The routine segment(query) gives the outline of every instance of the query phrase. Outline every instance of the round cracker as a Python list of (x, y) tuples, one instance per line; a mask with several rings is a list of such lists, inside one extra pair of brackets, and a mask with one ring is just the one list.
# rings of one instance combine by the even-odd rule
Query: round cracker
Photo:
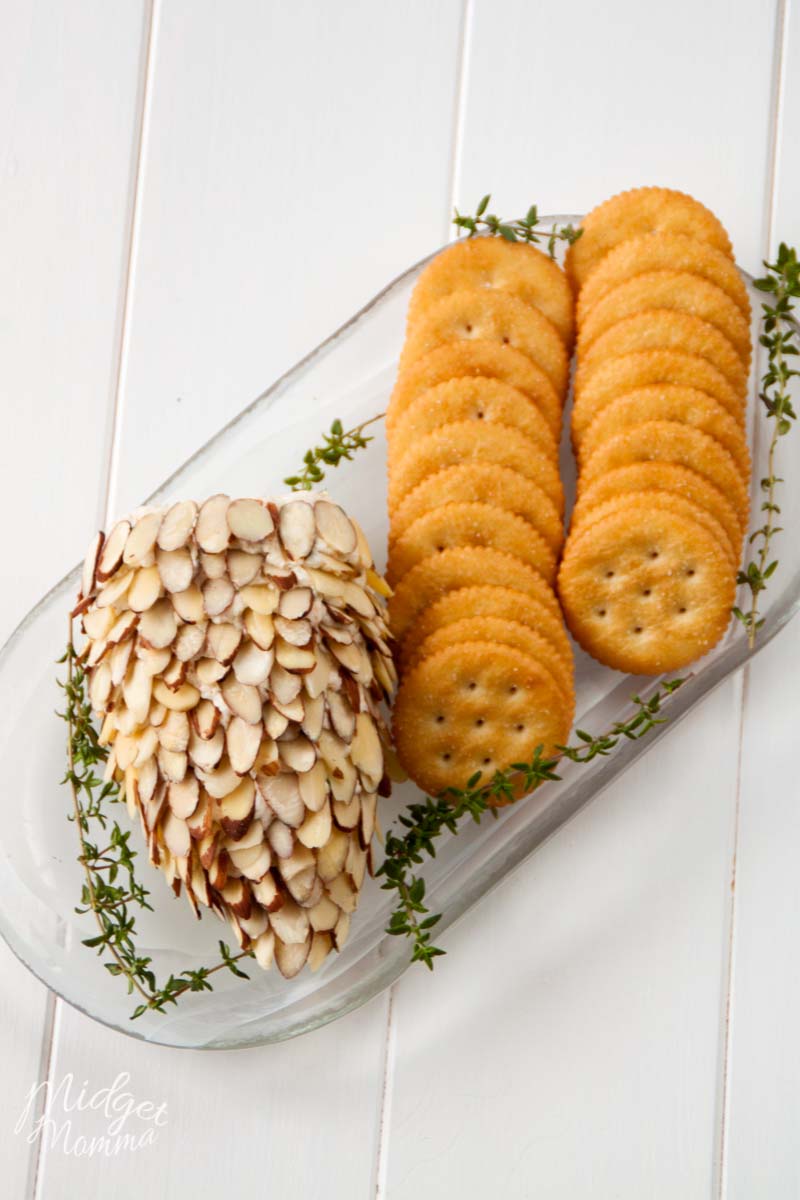
[(402, 535), (419, 516), (439, 505), (454, 502), (488, 502), (525, 519), (557, 554), (563, 542), (563, 524), (557, 507), (540, 486), (513, 469), (485, 462), (471, 461), (446, 468), (428, 477), (401, 500), (391, 517), (390, 542)]
[(590, 212), (581, 223), (582, 236), (568, 248), (565, 259), (565, 272), (576, 290), (586, 282), (596, 265), (620, 243), (643, 234), (658, 232), (683, 234), (710, 245), (732, 258), (731, 242), (723, 226), (710, 210), (692, 197), (677, 190), (649, 186), (625, 191), (610, 198)]
[(393, 635), (400, 643), (418, 615), (441, 596), (451, 591), (492, 581), (500, 585), (513, 588), (533, 597), (549, 608), (558, 617), (558, 605), (553, 591), (534, 569), (510, 555), (494, 549), (481, 547), (460, 547), (448, 549), (423, 561), (409, 571), (394, 592), (388, 603), (388, 622)]
[(475, 237), (458, 241), (437, 255), (421, 274), (412, 294), (408, 311), (409, 330), (422, 313), (434, 302), (456, 291), (467, 289), (496, 289), (514, 296), (537, 309), (554, 324), (567, 348), (572, 344), (574, 322), (572, 291), (563, 270), (546, 254), (530, 244), (509, 242), (497, 237)]
[(588, 653), (604, 664), (626, 672), (651, 675), (684, 667), (710, 650), (727, 630), (735, 597), (735, 577), (729, 560), (719, 543), (703, 525), (673, 512), (651, 508), (637, 513), (627, 509), (599, 520), (584, 534), (568, 542), (559, 573), (559, 589), (567, 622), (574, 637)]
[(531, 595), (509, 587), (485, 584), (461, 588), (448, 592), (419, 613), (409, 630), (398, 653), (399, 666), (403, 671), (414, 661), (421, 643), (441, 628), (461, 620), (489, 617), (520, 622), (547, 639), (568, 671), (570, 677), (574, 677), (574, 664), (571, 646), (567, 636), (560, 610)]
[(563, 489), (557, 466), (553, 459), (517, 430), (500, 424), (480, 425), (476, 422), (466, 421), (443, 426), (422, 438), (408, 450), (401, 461), (390, 465), (388, 500), (390, 515), (397, 508), (403, 498), (429, 476), (449, 466), (470, 461), (478, 461), (510, 468), (536, 483), (546, 492), (561, 514), (564, 506)]
[(690, 236), (674, 233), (659, 232), (646, 234), (625, 241), (611, 250), (596, 267), (581, 289), (576, 317), (579, 328), (583, 325), (588, 314), (600, 298), (621, 283), (643, 273), (666, 269), (691, 273), (703, 278), (720, 288), (737, 306), (746, 320), (750, 322), (751, 308), (746, 286), (737, 268), (729, 255)]
[(750, 457), (743, 426), (732, 417), (726, 409), (707, 393), (690, 388), (664, 384), (656, 386), (638, 388), (620, 396), (604, 407), (593, 420), (580, 445), (580, 459), (585, 462), (598, 446), (626, 428), (648, 421), (662, 421), (679, 422), (698, 429), (714, 438), (734, 459), (745, 483), (749, 483), (750, 471)]
[(588, 316), (579, 333), (578, 344), (579, 358), (599, 336), (618, 322), (638, 312), (664, 309), (686, 312), (699, 317), (717, 328), (731, 343), (745, 367), (749, 369), (751, 346), (749, 325), (733, 301), (715, 285), (686, 272), (663, 270), (641, 274), (616, 287), (599, 300)]
[(594, 341), (590, 347), (583, 348), (576, 376), (576, 386), (580, 377), (581, 386), (586, 385), (594, 372), (609, 359), (628, 354), (656, 350), (672, 350), (701, 357), (722, 373), (743, 404), (747, 396), (748, 373), (730, 342), (714, 326), (694, 315), (667, 309), (636, 313), (614, 325)]
[(581, 445), (583, 436), (591, 423), (609, 402), (634, 389), (657, 384), (669, 384), (692, 388), (705, 392), (721, 403), (734, 419), (743, 424), (745, 417), (745, 407), (742, 400), (722, 374), (705, 359), (696, 355), (667, 350), (651, 350), (614, 357), (597, 364), (587, 376), (579, 366), (575, 378), (571, 428), (573, 443), (576, 447)]
[(450, 380), (420, 394), (387, 432), (390, 455), (399, 460), (408, 448), (420, 438), (440, 426), (466, 420), (500, 423), (518, 430), (556, 460), (558, 456), (558, 446), (550, 426), (534, 403), (522, 392), (497, 380), (475, 377)]
[(738, 566), (738, 553), (723, 526), (707, 509), (683, 497), (667, 492), (642, 491), (624, 493), (595, 506), (572, 532), (575, 543), (583, 536), (591, 536), (592, 527), (607, 516), (619, 512), (633, 514), (633, 520), (639, 519), (637, 514), (652, 508), (662, 511), (670, 511), (686, 517), (705, 527), (715, 538), (724, 551), (733, 570)]
[(402, 371), (395, 384), (386, 415), (387, 430), (392, 429), (399, 418), (421, 393), (453, 378), (476, 377), (496, 379), (525, 393), (541, 412), (556, 438), (560, 437), (562, 402), (557, 391), (544, 372), (522, 353), (511, 346), (491, 341), (477, 339), (473, 341), (457, 341), (438, 347)]
[(657, 462), (640, 462), (608, 471), (584, 488), (572, 514), (571, 529), (576, 535), (596, 508), (608, 500), (630, 492), (642, 492), (658, 494), (664, 492), (684, 498), (700, 506), (710, 513), (724, 529), (738, 560), (742, 537), (742, 529), (733, 505), (723, 492), (693, 470), (676, 464)]
[(392, 726), (398, 757), (411, 778), (427, 793), (436, 795), (450, 787), (463, 789), (478, 770), (488, 783), (496, 771), (506, 770), (513, 763), (531, 761), (539, 746), (547, 757), (568, 738), (572, 715), (554, 679), (543, 665), (510, 647), (484, 642), (468, 642), (448, 647), (420, 662), (404, 679), (395, 698)]
[(567, 384), (569, 363), (567, 353), (556, 328), (539, 311), (513, 296), (492, 290), (464, 289), (434, 302), (421, 314), (413, 328), (408, 331), (400, 362), (401, 371), (439, 346), (456, 341), (476, 339), (487, 340), (517, 349), (543, 370), (559, 395), (563, 397)]
[(430, 556), (456, 546), (489, 546), (513, 555), (536, 569), (549, 584), (554, 584), (557, 562), (554, 552), (523, 518), (490, 504), (480, 503), (454, 503), (438, 507), (420, 517), (390, 546), (386, 577), (392, 588), (418, 563)]
[(649, 421), (628, 428), (598, 447), (594, 454), (586, 460), (578, 478), (578, 496), (595, 479), (611, 470), (637, 462), (666, 462), (688, 467), (710, 482), (726, 495), (734, 507), (742, 532), (746, 531), (749, 514), (749, 502), (748, 493), (731, 455), (707, 434), (676, 422), (662, 421)]
[(543, 664), (555, 679), (566, 701), (570, 706), (574, 705), (574, 673), (554, 648), (547, 638), (518, 621), (494, 617), (474, 617), (452, 622), (431, 633), (416, 649), (410, 663), (412, 669), (419, 662), (446, 647), (466, 642), (482, 641), (507, 646), (518, 650), (535, 661)]

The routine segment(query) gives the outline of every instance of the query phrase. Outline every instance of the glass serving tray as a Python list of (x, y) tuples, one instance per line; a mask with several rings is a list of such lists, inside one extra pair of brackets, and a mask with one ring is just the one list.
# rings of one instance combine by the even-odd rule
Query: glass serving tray
[[(392, 898), (368, 878), (345, 951), (330, 956), (316, 975), (304, 972), (291, 981), (253, 966), (249, 984), (220, 972), (213, 993), (184, 995), (176, 1008), (130, 1021), (134, 1000), (80, 941), (96, 932), (92, 917), (74, 914), (82, 883), (68, 793), (59, 784), (65, 761), (65, 725), (53, 715), (58, 701), (55, 660), (64, 652), (68, 613), (78, 589), (78, 567), (51, 590), (25, 618), (0, 653), (0, 706), (7, 716), (0, 730), (0, 775), (16, 784), (5, 788), (0, 854), (0, 931), (15, 954), (51, 989), (84, 1013), (133, 1037), (175, 1047), (236, 1048), (287, 1039), (325, 1024), (362, 1005), (398, 978), (409, 964), (410, 946), (404, 939), (385, 935)], [(283, 477), (296, 470), (304, 452), (338, 416), (349, 429), (386, 409), (404, 336), (407, 301), (425, 259), (396, 280), (351, 320), (252, 403), (167, 480), (150, 499), (159, 503), (223, 491), (234, 495), (284, 492)], [(668, 723), (587, 766), (563, 763), (563, 778), (479, 826), (468, 823), (424, 868), (429, 908), (444, 915), (437, 932), (453, 923), (681, 719), (700, 699), (751, 656), (742, 627), (732, 625), (723, 641), (688, 673), (688, 681), (667, 702)], [(137, 948), (153, 957), (158, 976), (217, 961), (217, 940), (228, 933), (210, 914), (196, 922), (183, 898), (175, 901), (163, 878), (140, 854), (136, 874), (149, 890), (157, 912), (137, 916)], [(375, 441), (352, 463), (330, 472), (326, 482), (332, 495), (362, 523), (381, 567), (387, 534), (383, 425), (378, 423)], [(621, 675), (576, 652), (577, 724), (598, 733), (629, 712), (633, 693), (650, 694), (657, 681)], [(758, 639), (759, 649), (787, 623), (800, 604), (800, 543), (787, 538), (781, 545), (781, 566), (761, 599), (765, 622)], [(753, 513), (759, 513), (758, 481), (765, 471), (769, 424), (755, 408), (752, 386), (749, 415), (754, 466)], [(800, 524), (800, 471), (786, 469), (791, 440), (781, 446), (783, 525)], [(420, 795), (412, 784), (404, 784), (380, 808), (381, 826), (386, 830), (399, 810)], [(563, 476), (569, 497), (574, 480), (574, 462), (565, 436), (562, 452)], [(760, 313), (759, 295), (747, 275), (755, 315)], [(543, 220), (544, 225), (581, 218), (560, 216)]]

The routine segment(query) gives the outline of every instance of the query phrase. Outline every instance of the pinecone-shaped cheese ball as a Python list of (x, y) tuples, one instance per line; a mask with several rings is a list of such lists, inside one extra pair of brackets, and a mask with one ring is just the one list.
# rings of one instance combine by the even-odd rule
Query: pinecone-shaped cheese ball
[(378, 794), (389, 793), (383, 753), (389, 737), (379, 709), (396, 685), (384, 614), (386, 585), (373, 569), (369, 548), (359, 526), (324, 494), (307, 493), (273, 501), (215, 495), (200, 505), (185, 500), (167, 508), (143, 510), (96, 538), (86, 557), (78, 606), (87, 642), (82, 654), (89, 673), (91, 705), (102, 722), (101, 741), (110, 747), (106, 776), (119, 781), (132, 817), (138, 813), (152, 862), (161, 868), (176, 894), (183, 889), (196, 914), (206, 905), (230, 921), (241, 948), (252, 947), (262, 968), (274, 961), (288, 979), (308, 963), (313, 969), (344, 942), (370, 858)]

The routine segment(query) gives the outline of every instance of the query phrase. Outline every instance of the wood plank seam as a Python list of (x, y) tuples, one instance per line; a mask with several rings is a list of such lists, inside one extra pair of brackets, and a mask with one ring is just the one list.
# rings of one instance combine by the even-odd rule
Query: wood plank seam
[[(734, 834), (730, 875), (730, 894), (727, 917), (728, 935), (721, 1062), (721, 1077), (719, 1081), (717, 1160), (715, 1167), (717, 1178), (716, 1195), (722, 1200), (728, 1195), (728, 1137), (731, 1095), (730, 1081), (733, 1040), (735, 998), (733, 993), (738, 909), (736, 891), (736, 870), (739, 848), (744, 732), (750, 685), (751, 668), (747, 664), (742, 674), (740, 720), (734, 822)], [(768, 166), (765, 188), (763, 243), (765, 258), (769, 258), (774, 248), (777, 196), (777, 181), (781, 147), (782, 120), (786, 72), (788, 5), (788, 0), (777, 0), (769, 127), (769, 143)], [(759, 346), (754, 357), (756, 376), (752, 433), (759, 418), (758, 381), (765, 366), (765, 349)], [(760, 264), (753, 264), (753, 270), (758, 274)]]

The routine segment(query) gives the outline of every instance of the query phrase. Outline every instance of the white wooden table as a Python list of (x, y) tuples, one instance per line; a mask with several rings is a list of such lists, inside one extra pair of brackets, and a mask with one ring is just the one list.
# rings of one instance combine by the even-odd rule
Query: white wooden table
[[(780, 237), (800, 245), (800, 4), (793, 0), (677, 0), (656, 7), (637, 0), (578, 0), (566, 7), (523, 0), (292, 0), (0, 0), (0, 374), (4, 420), (0, 464), (5, 559), (0, 618), (4, 637), (44, 589), (77, 560), (92, 528), (142, 499), (176, 464), (399, 271), (447, 238), (452, 204), (470, 207), (489, 189), (503, 213), (582, 211), (623, 187), (656, 182), (692, 191), (723, 217), (743, 265), (754, 270)], [(53, 998), (0, 945), (0, 1191), (10, 1198), (251, 1196), (407, 1200), (563, 1198), (786, 1200), (800, 1195), (800, 967), (800, 799), (795, 761), (800, 621), (769, 648), (443, 939), (448, 952), (432, 977), (419, 970), (351, 1017), (299, 1041), (244, 1053), (182, 1053), (141, 1045), (101, 1028)], [(134, 1094), (168, 1107), (155, 1144), (110, 1158), (87, 1158), (13, 1131), (34, 1082), (84, 1079), (90, 1094), (122, 1072)], [(73, 1139), (102, 1131), (97, 1113), (74, 1113)]]

